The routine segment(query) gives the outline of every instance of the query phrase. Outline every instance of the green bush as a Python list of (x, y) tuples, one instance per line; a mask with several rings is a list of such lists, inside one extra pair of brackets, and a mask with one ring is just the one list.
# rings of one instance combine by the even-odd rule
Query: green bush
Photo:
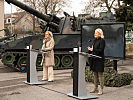
[[(111, 68), (106, 67), (105, 69), (104, 76), (104, 84), (105, 86), (114, 87), (120, 87), (125, 85), (129, 85), (133, 79), (133, 76), (131, 74), (127, 73), (118, 74), (116, 71)], [(93, 82), (94, 81), (93, 72), (90, 71), (88, 67), (85, 71), (85, 80), (88, 82)], [(72, 70), (71, 75), (73, 78), (73, 72)]]

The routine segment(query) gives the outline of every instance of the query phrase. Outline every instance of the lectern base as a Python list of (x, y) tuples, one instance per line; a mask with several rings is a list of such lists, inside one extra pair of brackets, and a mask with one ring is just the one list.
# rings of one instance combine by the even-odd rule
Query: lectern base
[(40, 81), (36, 82), (30, 82), (32, 83), (25, 81), (23, 82), (30, 85), (40, 85), (45, 83), (43, 82), (38, 82)]
[(66, 94), (69, 96), (77, 99), (95, 99), (99, 97), (97, 96), (96, 96), (88, 94), (85, 96), (74, 96), (73, 93), (68, 93), (70, 94)]

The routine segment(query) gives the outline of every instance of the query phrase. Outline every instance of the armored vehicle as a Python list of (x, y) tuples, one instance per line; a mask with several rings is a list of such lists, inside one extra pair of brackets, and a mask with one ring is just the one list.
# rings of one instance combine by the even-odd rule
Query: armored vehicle
[[(64, 18), (60, 18), (55, 15), (49, 14), (47, 15), (43, 14), (36, 10), (24, 4), (19, 1), (15, 0), (5, 0), (6, 2), (11, 3), (37, 17), (43, 20), (42, 22), (41, 20), (40, 27), (41, 28), (42, 28), (43, 33), (39, 34), (32, 34), (21, 36), (17, 36), (14, 38), (6, 41), (1, 41), (1, 44), (3, 45), (0, 46), (1, 56), (3, 64), (8, 65), (6, 66), (11, 66), (15, 68), (20, 71), (25, 71), (26, 69), (26, 62), (27, 54), (26, 49), (25, 49), (27, 45), (32, 45), (32, 48), (35, 49), (41, 49), (42, 43), (44, 36), (44, 32), (47, 30), (49, 30), (53, 32), (54, 34), (55, 45), (54, 49), (55, 53), (55, 69), (70, 68), (72, 68), (73, 64), (73, 55), (68, 51), (72, 51), (74, 46), (80, 46), (81, 44), (81, 40), (80, 25), (83, 24), (88, 23), (92, 23), (107, 22), (112, 21), (111, 17), (105, 18), (103, 16), (103, 20), (102, 18), (97, 19), (93, 18), (89, 18), (89, 15), (84, 14), (77, 16), (79, 17), (71, 16), (65, 12), (64, 13), (65, 17)], [(41, 60), (42, 59), (41, 55), (38, 55), (37, 62), (36, 60), (37, 69), (40, 70), (42, 69), (42, 66), (40, 66)], [(105, 13), (103, 15), (105, 14), (105, 16), (109, 14)], [(109, 64), (108, 60), (107, 59), (107, 64)], [(45, 23), (43, 21), (44, 21), (48, 24), (43, 24)], [(107, 20), (104, 19), (109, 19)]]

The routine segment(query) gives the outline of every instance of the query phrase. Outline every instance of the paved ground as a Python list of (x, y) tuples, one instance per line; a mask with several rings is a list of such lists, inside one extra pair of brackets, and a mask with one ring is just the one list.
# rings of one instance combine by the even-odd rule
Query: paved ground
[[(14, 70), (8, 67), (4, 66), (0, 63), (0, 100), (77, 100), (74, 98), (68, 97), (67, 94), (68, 93), (72, 92), (72, 80), (71, 75), (70, 73), (72, 69), (66, 70), (55, 70), (54, 72), (55, 77), (55, 81), (53, 82), (47, 83), (49, 82), (45, 82), (45, 85), (28, 85), (23, 82), (24, 81), (26, 80), (26, 73), (15, 72)], [(133, 81), (132, 81), (131, 85), (126, 86), (117, 88), (118, 87), (104, 87), (104, 94), (97, 99), (95, 100), (133, 100)], [(133, 58), (132, 60), (120, 61), (118, 64), (118, 69), (119, 73), (128, 72), (132, 74), (133, 74)], [(88, 94), (93, 87), (93, 84), (88, 82), (86, 84)], [(42, 77), (42, 71), (39, 71), (38, 74), (39, 81)], [(94, 94), (92, 95), (96, 95), (98, 94)]]

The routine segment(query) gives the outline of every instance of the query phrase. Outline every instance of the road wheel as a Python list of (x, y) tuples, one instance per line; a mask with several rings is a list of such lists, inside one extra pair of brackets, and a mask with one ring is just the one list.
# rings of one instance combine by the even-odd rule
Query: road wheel
[(3, 55), (2, 58), (2, 62), (6, 65), (13, 64), (13, 63), (15, 60), (15, 56), (12, 54), (7, 53)]
[(56, 55), (54, 56), (55, 68), (59, 67), (60, 63), (60, 59), (59, 56)]
[(62, 65), (65, 67), (71, 67), (73, 63), (73, 59), (72, 55), (64, 55), (61, 60)]
[(21, 56), (18, 61), (17, 64), (17, 70), (21, 71), (23, 71), (21, 72), (26, 71), (26, 61), (27, 57), (25, 56)]
[(36, 66), (37, 70), (39, 71), (43, 69), (43, 67), (41, 65), (42, 57), (40, 56), (41, 57), (37, 57)]

